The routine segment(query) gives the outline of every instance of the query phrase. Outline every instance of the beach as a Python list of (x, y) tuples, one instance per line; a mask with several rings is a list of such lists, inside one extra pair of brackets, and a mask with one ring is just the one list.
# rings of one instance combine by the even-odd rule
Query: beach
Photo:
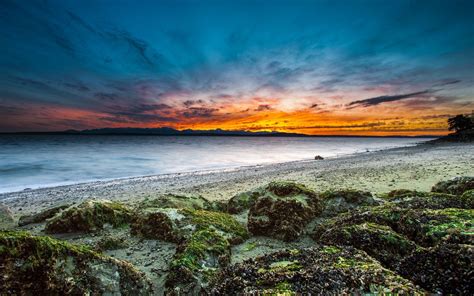
[(292, 181), (301, 183), (318, 192), (337, 189), (353, 189), (369, 191), (375, 194), (383, 193), (396, 189), (406, 189), (428, 191), (434, 183), (458, 176), (474, 176), (474, 145), (470, 143), (438, 143), (434, 144), (424, 143), (416, 146), (353, 154), (348, 156), (329, 158), (322, 160), (308, 160), (258, 166), (248, 166), (235, 169), (208, 171), (129, 178), (102, 181), (0, 194), (0, 202), (10, 207), (16, 217), (61, 204), (79, 203), (88, 199), (106, 199), (128, 202), (132, 204), (140, 200), (170, 193), (194, 196), (199, 195), (211, 201), (228, 199), (241, 192), (248, 191), (275, 181)]

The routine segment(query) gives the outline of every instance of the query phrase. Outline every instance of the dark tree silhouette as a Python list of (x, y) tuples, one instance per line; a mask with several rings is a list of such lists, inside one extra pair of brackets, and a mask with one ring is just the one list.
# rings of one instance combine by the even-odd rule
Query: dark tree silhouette
[(448, 120), (449, 130), (453, 130), (457, 132), (463, 131), (466, 130), (473, 129), (474, 125), (472, 121), (469, 117), (462, 115), (457, 115), (457, 116), (449, 118)]

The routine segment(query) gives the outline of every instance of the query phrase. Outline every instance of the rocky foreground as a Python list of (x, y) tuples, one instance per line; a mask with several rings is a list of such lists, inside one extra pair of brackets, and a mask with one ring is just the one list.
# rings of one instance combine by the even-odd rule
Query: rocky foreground
[(303, 185), (289, 182), (274, 182), (251, 191), (238, 194), (227, 202), (217, 201), (212, 202), (197, 196), (162, 195), (133, 203), (91, 199), (75, 205), (62, 205), (14, 220), (7, 207), (0, 208), (0, 244), (0, 295), (22, 295), (37, 292), (45, 294), (190, 295), (204, 294), (217, 295), (240, 294), (384, 294), (430, 294), (434, 293), (468, 295), (473, 292), (474, 232), (474, 177), (462, 177), (435, 184), (430, 192), (396, 190), (377, 196), (365, 191), (347, 190), (316, 192)]

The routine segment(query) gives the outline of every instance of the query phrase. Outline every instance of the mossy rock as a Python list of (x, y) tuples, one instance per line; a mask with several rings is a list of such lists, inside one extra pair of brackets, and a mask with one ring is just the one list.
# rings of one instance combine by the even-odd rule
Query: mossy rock
[(464, 208), (473, 209), (474, 209), (474, 189), (470, 190), (468, 190), (463, 193), (461, 197), (462, 202), (467, 206)]
[(45, 229), (46, 233), (60, 233), (83, 232), (93, 232), (101, 229), (106, 225), (110, 225), (114, 227), (119, 227), (131, 222), (132, 218), (132, 211), (126, 206), (120, 203), (106, 200), (89, 200), (80, 204), (80, 205), (71, 207), (57, 215), (47, 222)]
[(10, 229), (15, 227), (15, 220), (13, 216), (13, 214), (9, 207), (5, 206), (7, 205), (0, 204), (0, 230), (3, 229)]
[(236, 195), (229, 200), (226, 206), (226, 211), (229, 213), (234, 214), (238, 214), (246, 210), (250, 209), (250, 208), (255, 202), (262, 193), (263, 192), (256, 190), (258, 191), (255, 191), (243, 192)]
[(461, 209), (450, 208), (438, 210), (408, 210), (401, 218), (397, 227), (397, 231), (404, 234), (421, 245), (426, 246), (432, 246), (443, 240), (459, 243), (473, 243), (474, 233), (474, 210), (466, 209)]
[(392, 268), (399, 263), (401, 259), (409, 255), (417, 248), (416, 244), (405, 237), (393, 231), (390, 227), (371, 223), (364, 223), (353, 225), (333, 228), (329, 229), (319, 237), (318, 242), (325, 244), (342, 245), (352, 246), (365, 251), (371, 256), (381, 262), (385, 267)]
[(151, 284), (144, 274), (138, 271), (128, 263), (95, 253), (85, 246), (74, 245), (48, 237), (33, 236), (25, 232), (0, 232), (0, 285), (0, 295), (29, 295), (33, 293), (39, 293), (44, 295), (149, 295), (153, 293)]
[(403, 190), (399, 189), (399, 190), (392, 191), (387, 194), (387, 200), (396, 205), (403, 208), (420, 209), (433, 209), (456, 208), (465, 208), (467, 209), (472, 207), (472, 202), (470, 205), (469, 199), (464, 199), (458, 196), (450, 194), (445, 193), (429, 192), (413, 191), (409, 190)]
[(322, 211), (322, 205), (319, 196), (314, 192), (299, 184), (284, 182), (271, 182), (265, 189), (263, 194), (259, 196), (250, 208), (248, 215), (248, 229), (252, 234), (268, 236), (287, 241), (292, 241), (299, 237), (308, 223)]
[(372, 223), (391, 227), (394, 231), (423, 246), (432, 246), (443, 240), (455, 241), (461, 243), (466, 243), (471, 242), (474, 233), (473, 226), (474, 210), (466, 209), (454, 209), (454, 208), (435, 210), (427, 209), (405, 209), (390, 204), (386, 205), (361, 209), (329, 219), (316, 226), (312, 234), (313, 238), (317, 241), (328, 229), (335, 229), (363, 223)]
[(231, 245), (242, 242), (248, 236), (247, 229), (230, 215), (225, 213), (202, 210), (196, 210), (184, 209), (179, 212), (187, 218), (183, 220), (190, 224), (194, 230), (190, 236), (186, 236), (184, 240), (179, 244), (173, 260), (170, 266), (171, 270), (167, 278), (166, 284), (169, 294), (197, 294), (203, 291), (209, 281), (218, 270), (228, 264), (230, 259), (230, 251)]
[[(167, 208), (163, 209), (149, 208), (136, 213), (132, 223), (131, 224), (131, 234), (134, 235), (149, 239), (155, 239), (177, 243), (183, 239), (186, 232), (184, 227), (185, 223), (183, 221), (186, 217), (177, 209)], [(194, 229), (188, 229), (188, 234)]]
[(34, 214), (21, 216), (19, 219), (18, 225), (20, 226), (24, 226), (30, 224), (39, 223), (44, 222), (44, 221), (53, 217), (61, 211), (68, 208), (71, 205), (62, 205), (54, 207), (53, 207)]
[(434, 192), (445, 193), (457, 195), (461, 195), (466, 191), (474, 189), (474, 177), (471, 177), (465, 176), (463, 177), (457, 177), (447, 181), (442, 181), (437, 183), (432, 187), (431, 191)]
[(230, 261), (230, 244), (227, 238), (219, 231), (212, 228), (206, 228), (194, 232), (190, 238), (185, 242), (179, 245), (173, 260), (170, 265), (170, 271), (166, 279), (167, 294), (186, 295), (196, 295), (202, 293), (210, 281), (219, 269), (226, 266)]
[(238, 222), (233, 216), (226, 213), (212, 211), (202, 210), (196, 210), (184, 209), (179, 212), (188, 218), (187, 222), (191, 224), (197, 229), (203, 229), (212, 228), (217, 230), (221, 232), (233, 243), (237, 243), (242, 241), (248, 237), (248, 232), (244, 225)]
[(373, 206), (381, 204), (376, 200), (370, 192), (355, 190), (338, 190), (334, 191), (327, 191), (320, 194), (324, 205), (322, 216), (333, 216), (339, 213), (346, 212), (362, 206)]
[(294, 294), (354, 294), (358, 295), (372, 292), (374, 287), (380, 287), (384, 290), (395, 294), (408, 293), (419, 293), (423, 292), (409, 281), (382, 267), (379, 263), (364, 252), (351, 247), (319, 246), (312, 248), (301, 249), (297, 252), (290, 250), (277, 252), (231, 266), (221, 271), (213, 281), (208, 290), (210, 294), (222, 295), (233, 294), (261, 294), (265, 292), (276, 292), (279, 287), (283, 288), (282, 282), (287, 293)]
[(451, 295), (471, 295), (474, 290), (473, 278), (472, 277), (474, 257), (474, 248), (472, 245), (458, 244), (440, 244), (434, 247), (426, 249), (419, 249), (411, 255), (405, 258), (397, 269), (401, 275), (434, 294)]
[(137, 207), (140, 209), (153, 208), (170, 208), (183, 209), (185, 208), (190, 209), (212, 209), (212, 204), (206, 199), (200, 196), (188, 196), (172, 194), (165, 194), (153, 199), (146, 199), (140, 202)]

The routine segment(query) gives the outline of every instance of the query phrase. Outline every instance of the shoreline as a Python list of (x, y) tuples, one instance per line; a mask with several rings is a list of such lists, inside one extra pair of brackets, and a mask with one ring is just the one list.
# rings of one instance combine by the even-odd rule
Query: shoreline
[[(2, 198), (2, 195), (8, 195), (18, 193), (27, 192), (45, 189), (49, 189), (90, 184), (103, 183), (119, 181), (133, 180), (145, 178), (171, 178), (181, 176), (189, 176), (209, 174), (219, 174), (234, 171), (259, 168), (266, 166), (291, 164), (294, 163), (298, 163), (313, 162), (315, 159), (309, 158), (307, 159), (303, 159), (297, 160), (249, 165), (245, 165), (219, 168), (209, 169), (205, 169), (189, 171), (169, 173), (140, 175), (120, 177), (99, 179), (82, 180), (67, 182), (61, 182), (44, 185), (29, 185), (32, 187), (27, 187), (23, 189), (17, 189), (9, 191), (0, 191), (0, 202), (7, 199)], [(396, 146), (372, 150), (360, 151), (344, 154), (338, 154), (324, 158), (324, 160), (329, 160), (356, 156), (361, 154), (372, 153), (402, 148), (414, 147), (428, 143), (430, 141), (425, 141), (403, 146)]]
[(250, 190), (275, 180), (293, 181), (305, 184), (316, 191), (321, 191), (346, 187), (374, 192), (381, 192), (402, 188), (418, 190), (429, 190), (428, 184), (433, 184), (440, 180), (462, 175), (474, 175), (474, 145), (454, 143), (422, 143), (414, 146), (407, 146), (333, 157), (318, 161), (314, 160), (302, 160), (279, 163), (241, 167), (219, 170), (202, 171), (122, 178), (35, 189), (4, 193), (0, 193), (0, 202), (10, 207), (16, 215), (28, 213), (60, 204), (80, 202), (92, 198), (101, 198), (131, 202), (158, 195), (170, 193), (188, 195), (200, 195), (210, 200), (228, 200), (237, 193)]

